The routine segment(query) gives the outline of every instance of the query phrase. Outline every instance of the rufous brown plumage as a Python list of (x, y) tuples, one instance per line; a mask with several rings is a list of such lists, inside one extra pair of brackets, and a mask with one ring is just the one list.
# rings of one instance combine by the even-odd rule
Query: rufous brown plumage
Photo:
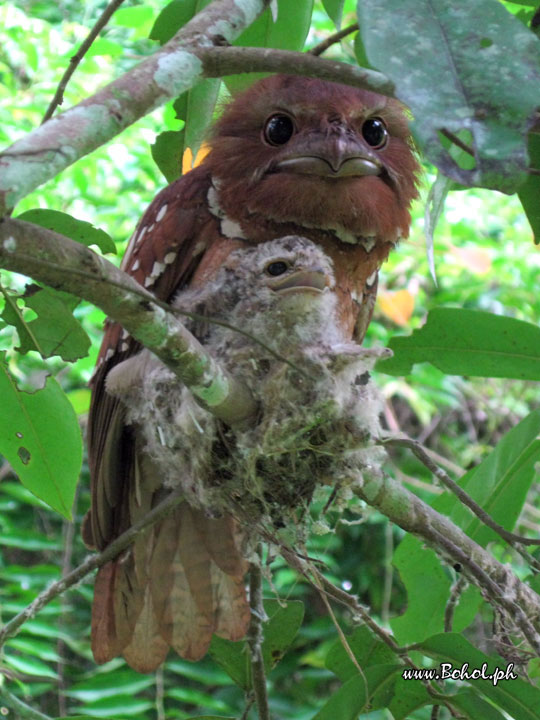
[[(210, 150), (202, 164), (160, 192), (145, 212), (131, 239), (121, 267), (142, 285), (169, 303), (185, 287), (202, 290), (213, 281), (232, 251), (288, 235), (300, 235), (313, 241), (331, 260), (335, 272), (336, 318), (344, 337), (361, 341), (372, 314), (379, 267), (400, 238), (408, 236), (409, 206), (416, 193), (417, 162), (412, 151), (404, 111), (397, 101), (338, 84), (288, 76), (273, 76), (256, 83), (227, 107), (208, 142)], [(163, 660), (170, 644), (187, 659), (197, 659), (205, 653), (213, 631), (233, 640), (245, 634), (249, 618), (243, 584), (246, 562), (240, 549), (238, 525), (228, 514), (209, 518), (202, 508), (185, 501), (175, 516), (160, 522), (153, 531), (154, 547), (138, 545), (100, 569), (97, 577), (92, 621), (93, 651), (98, 663), (122, 653), (134, 668), (149, 672)], [(107, 376), (120, 363), (138, 354), (142, 348), (118, 325), (108, 322), (93, 383), (88, 439), (93, 501), (82, 532), (88, 545), (102, 549), (158, 501), (165, 491), (160, 473), (155, 471), (136, 426), (126, 418), (126, 403), (119, 393), (107, 392)], [(184, 573), (185, 584), (171, 593), (171, 576)]]

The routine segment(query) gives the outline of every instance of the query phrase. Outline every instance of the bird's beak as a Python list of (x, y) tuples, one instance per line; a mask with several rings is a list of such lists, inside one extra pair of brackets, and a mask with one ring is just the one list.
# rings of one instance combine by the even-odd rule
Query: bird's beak
[(329, 178), (358, 177), (380, 175), (383, 169), (382, 163), (374, 152), (362, 146), (356, 140), (343, 136), (329, 137), (316, 135), (307, 137), (293, 147), (287, 148), (274, 167), (274, 171), (281, 172), (287, 172), (304, 175), (314, 175)]
[(281, 294), (286, 294), (302, 292), (308, 292), (316, 294), (322, 293), (329, 284), (329, 279), (326, 273), (320, 268), (301, 270), (284, 277), (278, 277), (272, 280), (270, 286), (272, 290)]

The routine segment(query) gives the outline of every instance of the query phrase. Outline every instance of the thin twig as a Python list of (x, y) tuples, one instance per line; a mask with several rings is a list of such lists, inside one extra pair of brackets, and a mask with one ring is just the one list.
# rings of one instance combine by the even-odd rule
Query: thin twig
[[(259, 720), (270, 720), (265, 668), (262, 652), (263, 634), (262, 626), (265, 616), (262, 591), (262, 574), (260, 564), (252, 563), (250, 567), (250, 597), (251, 619), (247, 635), (247, 641), (250, 649), (251, 663), (252, 686), (257, 707)], [(260, 560), (262, 553), (262, 547), (260, 543), (257, 552)]]
[(356, 22), (332, 34), (315, 46), (309, 51), (309, 54), (317, 56), (321, 55), (324, 52), (331, 46), (341, 41), (345, 37), (359, 29), (359, 24)]
[(165, 720), (166, 716), (165, 712), (164, 699), (165, 696), (164, 691), (164, 669), (162, 664), (157, 669), (155, 674), (156, 692), (155, 696), (156, 716), (156, 720)]
[(141, 519), (118, 537), (102, 552), (89, 557), (80, 565), (63, 578), (55, 582), (36, 597), (32, 603), (6, 623), (0, 631), (0, 648), (7, 639), (15, 635), (26, 621), (34, 617), (36, 613), (66, 590), (79, 582), (94, 570), (106, 564), (132, 543), (142, 530), (151, 525), (171, 511), (182, 499), (183, 494), (181, 487), (172, 492)]
[[(410, 448), (414, 455), (465, 505), (488, 527), (499, 535), (503, 539), (515, 547), (515, 543), (536, 546), (540, 545), (540, 540), (528, 538), (510, 532), (494, 521), (489, 514), (468, 495), (456, 482), (451, 479), (447, 473), (434, 463), (425, 449), (414, 439), (399, 437), (381, 441), (384, 446), (398, 446)], [(540, 564), (536, 564), (535, 558), (526, 553), (526, 559), (540, 571)]]
[(86, 38), (75, 53), (70, 59), (68, 68), (61, 79), (55, 94), (42, 120), (42, 124), (52, 117), (57, 107), (63, 104), (63, 95), (67, 85), (71, 77), (96, 38), (107, 23), (112, 15), (124, 0), (112, 0), (106, 8)]
[[(475, 153), (473, 149), (465, 143), (456, 135), (452, 132), (446, 129), (447, 128), (442, 128), (440, 131), (443, 136), (450, 140), (450, 141), (472, 157), (475, 157)], [(526, 173), (533, 175), (540, 175), (540, 169), (530, 167), (526, 169)]]

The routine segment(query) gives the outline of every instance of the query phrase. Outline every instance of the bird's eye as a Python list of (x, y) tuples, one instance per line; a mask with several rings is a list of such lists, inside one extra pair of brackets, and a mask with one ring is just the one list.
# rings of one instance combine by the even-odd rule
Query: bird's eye
[(385, 145), (388, 139), (388, 131), (383, 121), (379, 118), (369, 118), (364, 123), (362, 127), (362, 133), (363, 137), (368, 144), (375, 149), (380, 149)]
[(275, 277), (275, 276), (279, 276), (285, 273), (289, 269), (289, 264), (285, 261), (273, 261), (266, 266), (265, 271), (268, 275)]
[(286, 144), (294, 134), (295, 128), (293, 121), (288, 115), (282, 114), (274, 114), (266, 122), (264, 129), (264, 138), (269, 144), (277, 146)]

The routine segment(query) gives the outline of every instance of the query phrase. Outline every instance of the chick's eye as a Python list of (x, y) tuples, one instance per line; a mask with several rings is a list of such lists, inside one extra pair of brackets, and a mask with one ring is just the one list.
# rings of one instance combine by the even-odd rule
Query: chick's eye
[(265, 124), (264, 133), (264, 137), (269, 144), (278, 146), (283, 145), (288, 142), (294, 133), (295, 128), (293, 121), (288, 115), (281, 114), (277, 114), (270, 117)]
[(362, 133), (363, 137), (368, 144), (375, 149), (382, 148), (386, 143), (388, 139), (388, 131), (385, 124), (380, 118), (370, 118), (365, 121), (362, 127)]
[(279, 276), (283, 274), (288, 270), (289, 266), (287, 262), (283, 261), (273, 261), (266, 266), (265, 270), (268, 275), (273, 276)]

